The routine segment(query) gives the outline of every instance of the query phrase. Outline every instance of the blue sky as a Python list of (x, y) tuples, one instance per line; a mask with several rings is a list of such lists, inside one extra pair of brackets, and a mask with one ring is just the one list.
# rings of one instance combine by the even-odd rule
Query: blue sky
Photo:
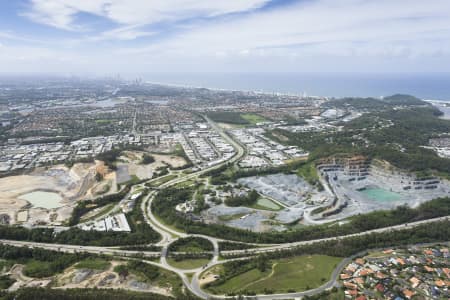
[(107, 74), (112, 73), (173, 72), (423, 72), (450, 72), (450, 1), (444, 0), (161, 0), (0, 0), (0, 72), (46, 72)]

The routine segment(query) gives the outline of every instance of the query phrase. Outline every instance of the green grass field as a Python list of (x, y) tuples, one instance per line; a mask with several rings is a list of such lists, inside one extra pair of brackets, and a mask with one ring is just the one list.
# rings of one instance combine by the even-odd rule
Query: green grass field
[(253, 283), (270, 274), (270, 270), (266, 271), (267, 272), (262, 272), (257, 269), (253, 269), (230, 279), (223, 284), (222, 285), (209, 288), (209, 290), (215, 294), (225, 294), (233, 292), (235, 293), (241, 290), (254, 290), (247, 287), (253, 284)]
[(269, 290), (274, 293), (283, 293), (297, 291), (297, 292), (312, 289), (320, 286), (329, 280), (332, 272), (337, 265), (341, 260), (341, 258), (321, 255), (314, 255), (310, 256), (302, 256), (275, 260), (271, 261), (272, 268), (262, 272), (255, 268), (232, 278), (220, 285), (216, 286), (211, 286), (208, 290), (216, 294), (238, 293), (240, 291), (247, 291), (262, 294)]
[(196, 184), (196, 181), (194, 180), (185, 180), (187, 181), (183, 181), (175, 185), (175, 187), (180, 188), (184, 188), (192, 186)]
[(257, 123), (264, 122), (268, 120), (263, 117), (254, 113), (244, 113), (229, 111), (223, 111), (219, 112), (212, 112), (208, 113), (208, 117), (214, 121), (220, 123), (231, 124), (241, 126), (255, 125)]
[(258, 199), (256, 203), (250, 206), (252, 208), (263, 210), (278, 211), (283, 209), (284, 208), (271, 200), (267, 198), (263, 197), (263, 198)]
[(48, 277), (53, 275), (56, 273), (51, 267), (49, 262), (45, 262), (36, 260), (30, 260), (25, 264), (24, 273), (25, 275), (31, 277), (39, 278)]
[(93, 259), (86, 259), (77, 263), (75, 266), (75, 268), (80, 269), (86, 269), (101, 270), (105, 270), (109, 268), (111, 264), (110, 263), (110, 262), (105, 260), (96, 258), (91, 258)]
[(216, 122), (222, 123), (235, 124), (242, 125), (246, 125), (250, 123), (249, 121), (243, 118), (241, 113), (233, 111), (220, 111), (216, 112), (210, 112), (207, 114), (210, 119)]
[(198, 259), (185, 259), (178, 261), (172, 258), (168, 258), (167, 260), (170, 265), (181, 269), (185, 269), (187, 270), (196, 268), (201, 267), (208, 263), (211, 260), (202, 258)]
[(186, 277), (188, 278), (189, 282), (191, 282), (193, 277), (195, 273), (185, 273)]
[(251, 113), (245, 113), (247, 114), (243, 114), (239, 115), (242, 116), (240, 117), (246, 120), (250, 123), (254, 125), (258, 123), (265, 122), (268, 120), (259, 115)]

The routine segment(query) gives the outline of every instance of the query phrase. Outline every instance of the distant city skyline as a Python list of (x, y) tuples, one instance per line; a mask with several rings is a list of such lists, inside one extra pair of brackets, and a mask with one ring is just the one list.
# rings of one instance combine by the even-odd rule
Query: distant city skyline
[(115, 73), (128, 74), (150, 72), (391, 72), (450, 72), (450, 2), (446, 0), (259, 0), (196, 0), (159, 0), (151, 1), (127, 0), (24, 0), (14, 1), (0, 0), (0, 69), (2, 73), (90, 73), (99, 75)]

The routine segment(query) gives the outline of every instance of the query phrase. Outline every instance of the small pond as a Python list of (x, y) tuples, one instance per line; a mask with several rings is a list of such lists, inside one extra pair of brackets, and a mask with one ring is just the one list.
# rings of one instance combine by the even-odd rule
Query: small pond
[(20, 199), (28, 201), (32, 206), (32, 207), (36, 207), (48, 209), (58, 208), (63, 206), (62, 200), (63, 200), (61, 196), (57, 193), (56, 192), (40, 191), (35, 191), (25, 194), (22, 195), (18, 198)]
[(376, 187), (368, 187), (360, 191), (362, 193), (368, 198), (375, 201), (382, 202), (388, 202), (397, 201), (402, 199), (402, 197), (400, 194), (380, 188)]

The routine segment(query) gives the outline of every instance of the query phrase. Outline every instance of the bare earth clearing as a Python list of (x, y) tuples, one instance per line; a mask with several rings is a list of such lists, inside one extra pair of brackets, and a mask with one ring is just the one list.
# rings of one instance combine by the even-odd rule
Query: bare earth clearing
[[(80, 163), (76, 164), (70, 169), (63, 165), (56, 165), (49, 168), (39, 168), (26, 175), (11, 176), (0, 178), (0, 215), (9, 221), (4, 223), (14, 224), (18, 223), (35, 224), (46, 224), (59, 225), (69, 217), (74, 207), (79, 200), (87, 198), (91, 198), (101, 193), (107, 193), (114, 192), (116, 186), (113, 174), (105, 174), (105, 180), (99, 183), (95, 179), (96, 168), (102, 165), (101, 161), (95, 163)], [(37, 199), (44, 204), (46, 203), (45, 195), (54, 196), (61, 198), (60, 205), (54, 208), (46, 208), (45, 205), (34, 206), (25, 198), (33, 193), (38, 194), (42, 199)]]
[(140, 179), (146, 179), (151, 178), (156, 169), (160, 167), (169, 166), (174, 168), (183, 167), (186, 163), (185, 159), (181, 157), (172, 155), (152, 154), (151, 155), (155, 160), (155, 162), (146, 165), (141, 163), (144, 152), (138, 151), (124, 151), (124, 153), (119, 157), (118, 170), (116, 173), (118, 183), (122, 183), (127, 181), (131, 179), (131, 176), (135, 176)]

